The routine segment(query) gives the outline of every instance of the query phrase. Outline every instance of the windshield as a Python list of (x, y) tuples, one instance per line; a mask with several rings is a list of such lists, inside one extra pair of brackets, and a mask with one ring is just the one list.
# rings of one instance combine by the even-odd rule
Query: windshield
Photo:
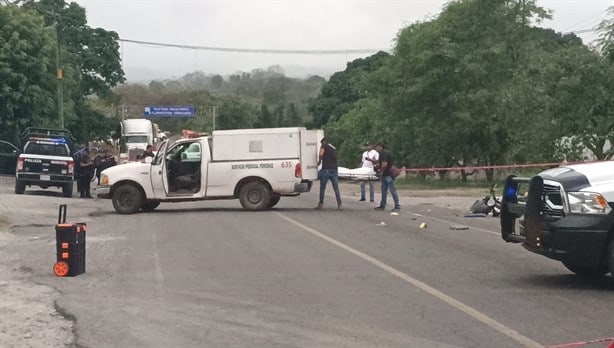
[(124, 142), (127, 144), (133, 143), (131, 144), (138, 143), (148, 143), (148, 137), (144, 135), (138, 135), (134, 136), (125, 136), (124, 138)]
[(33, 143), (29, 143), (25, 149), (25, 154), (34, 154), (41, 155), (54, 156), (69, 157), (69, 152), (67, 146), (64, 144), (53, 144)]

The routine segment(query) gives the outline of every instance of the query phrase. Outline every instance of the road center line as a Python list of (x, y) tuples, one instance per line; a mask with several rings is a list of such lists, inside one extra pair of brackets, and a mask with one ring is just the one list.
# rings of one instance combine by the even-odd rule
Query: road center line
[(309, 233), (318, 237), (364, 260), (397, 277), (442, 301), (499, 332), (511, 338), (525, 347), (538, 348), (543, 348), (543, 346), (509, 327), (491, 318), (485, 314), (451, 297), (421, 281), (414, 278), (370, 256), (347, 245), (316, 230), (279, 212), (275, 212), (279, 217)]

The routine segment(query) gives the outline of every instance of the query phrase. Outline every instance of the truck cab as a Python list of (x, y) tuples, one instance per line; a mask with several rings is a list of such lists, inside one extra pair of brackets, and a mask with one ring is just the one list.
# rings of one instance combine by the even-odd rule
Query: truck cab
[(151, 121), (146, 119), (126, 119), (121, 122), (120, 157), (119, 155), (120, 163), (124, 163), (137, 160), (143, 153), (148, 145), (155, 145), (157, 138), (156, 129)]
[(178, 202), (202, 200), (238, 199), (245, 210), (262, 210), (274, 207), (283, 196), (296, 196), (311, 189), (313, 180), (317, 179), (317, 145), (323, 136), (322, 131), (310, 131), (303, 128), (262, 129), (216, 131), (210, 136), (182, 139), (172, 144), (167, 141), (161, 143), (155, 157), (110, 168), (102, 172), (101, 184), (97, 190), (98, 194), (112, 199), (115, 210), (120, 213), (135, 213), (141, 210), (154, 210), (161, 202)]
[(523, 247), (530, 251), (562, 262), (566, 268), (579, 275), (588, 276), (600, 276), (610, 273), (614, 274), (614, 160), (564, 166), (543, 171), (533, 178), (523, 178), (512, 175), (507, 178), (503, 192), (501, 218), (501, 233), (504, 240), (511, 243), (522, 243)]

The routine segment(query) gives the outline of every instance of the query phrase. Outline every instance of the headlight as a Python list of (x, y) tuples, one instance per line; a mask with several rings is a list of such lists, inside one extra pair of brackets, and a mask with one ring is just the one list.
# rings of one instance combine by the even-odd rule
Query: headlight
[(101, 180), (101, 185), (108, 185), (109, 181), (109, 179), (107, 175), (102, 175)]
[(607, 201), (601, 194), (588, 192), (569, 192), (568, 196), (570, 211), (572, 213), (579, 213), (602, 214), (609, 214), (612, 210)]

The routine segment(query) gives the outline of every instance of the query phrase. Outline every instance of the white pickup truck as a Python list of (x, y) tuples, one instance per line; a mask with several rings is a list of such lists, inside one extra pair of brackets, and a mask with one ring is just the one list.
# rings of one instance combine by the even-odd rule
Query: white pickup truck
[(282, 196), (294, 196), (310, 191), (313, 181), (317, 179), (319, 142), (323, 137), (323, 131), (300, 128), (270, 128), (216, 131), (211, 135), (197, 138), (181, 139), (174, 143), (162, 142), (154, 159), (146, 158), (145, 162), (134, 162), (108, 168), (101, 173), (101, 183), (96, 190), (99, 197), (111, 198), (116, 211), (121, 214), (132, 214), (141, 210), (150, 211), (158, 207), (161, 202), (180, 202), (201, 200), (238, 199), (245, 210), (264, 210), (275, 206)]

